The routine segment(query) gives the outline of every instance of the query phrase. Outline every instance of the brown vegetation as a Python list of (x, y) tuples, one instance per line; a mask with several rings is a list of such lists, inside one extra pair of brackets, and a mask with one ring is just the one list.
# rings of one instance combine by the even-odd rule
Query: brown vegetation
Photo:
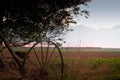
[[(61, 78), (61, 74), (59, 73), (54, 73), (44, 80), (47, 80), (80, 80), (112, 80), (116, 79), (114, 80), (120, 79), (120, 75), (119, 77), (120, 72), (119, 70), (120, 62), (119, 57), (120, 59), (120, 55), (119, 51), (73, 51), (67, 50), (69, 51), (63, 51), (63, 54), (65, 65), (63, 78)], [(12, 58), (9, 54), (7, 50), (5, 50), (5, 56), (3, 56), (7, 59), (4, 62), (4, 66), (5, 67), (1, 68), (0, 76), (0, 80), (17, 80), (21, 78), (21, 76), (17, 66), (15, 62), (10, 58)], [(25, 67), (25, 72), (26, 78), (25, 76), (24, 80), (42, 80), (41, 78), (41, 74), (40, 69), (33, 66), (29, 66), (29, 64), (28, 63)], [(33, 59), (34, 59), (33, 53), (28, 56)], [(51, 67), (58, 66), (59, 65), (55, 65)]]
[(100, 51), (65, 51), (67, 52), (63, 52), (64, 59), (65, 57), (70, 58), (79, 58), (83, 59), (90, 58), (119, 58), (120, 56), (120, 52), (114, 52), (110, 51), (112, 52), (108, 51), (104, 51), (106, 52)]

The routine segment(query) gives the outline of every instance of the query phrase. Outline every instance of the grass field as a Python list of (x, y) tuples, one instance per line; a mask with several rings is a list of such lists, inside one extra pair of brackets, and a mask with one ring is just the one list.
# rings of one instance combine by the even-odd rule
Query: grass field
[[(90, 49), (85, 50), (69, 49), (65, 50), (67, 49), (61, 49), (63, 54), (64, 62), (65, 66), (64, 67), (64, 74), (62, 75), (63, 77), (61, 78), (61, 74), (57, 73), (56, 75), (49, 75), (52, 77), (47, 80), (120, 80), (120, 51), (119, 49), (115, 50), (111, 49), (97, 50)], [(2, 74), (0, 71), (0, 75)]]
[(118, 50), (66, 50), (68, 51), (63, 51), (63, 53), (65, 64), (67, 64), (69, 68), (68, 67), (65, 71), (66, 77), (65, 75), (66, 79), (64, 80), (120, 80), (120, 51)]
[(66, 76), (64, 77), (68, 78), (64, 80), (120, 80), (120, 59), (118, 58), (94, 58), (82, 59), (78, 58), (80, 59), (76, 59), (68, 58), (70, 59), (65, 58), (64, 60), (65, 62), (68, 66), (68, 67), (65, 71)]

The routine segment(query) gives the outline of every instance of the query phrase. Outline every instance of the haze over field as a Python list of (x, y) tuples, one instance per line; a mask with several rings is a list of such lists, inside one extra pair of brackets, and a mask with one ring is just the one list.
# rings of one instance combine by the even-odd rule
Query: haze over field
[(74, 46), (78, 47), (82, 46), (80, 47), (101, 47), (116, 48), (120, 48), (120, 35), (119, 37), (120, 32), (120, 28), (119, 24), (118, 26), (111, 27), (113, 28), (106, 29), (100, 28), (102, 29), (96, 29), (89, 27), (81, 25), (77, 25), (79, 26), (71, 27), (72, 28), (75, 30), (71, 32), (65, 36), (65, 40), (67, 43), (63, 45), (65, 46), (69, 46), (74, 47)]
[(87, 20), (83, 15), (82, 17), (78, 15), (79, 16), (75, 16), (75, 20), (77, 21), (77, 24), (71, 26), (75, 26), (71, 28), (75, 29), (74, 30), (73, 32), (67, 33), (66, 39), (65, 40), (67, 43), (62, 46), (74, 46), (91, 47), (99, 47), (120, 48), (120, 35), (119, 37), (120, 31), (120, 0), (92, 0), (92, 2), (90, 3), (88, 7), (81, 6), (83, 7), (80, 9), (85, 9), (89, 11), (90, 12), (90, 16)]

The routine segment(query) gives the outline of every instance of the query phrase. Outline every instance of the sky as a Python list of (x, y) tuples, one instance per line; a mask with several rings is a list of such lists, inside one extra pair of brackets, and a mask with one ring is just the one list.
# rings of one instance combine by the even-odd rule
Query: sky
[(93, 1), (89, 3), (89, 5), (85, 7), (86, 6), (81, 6), (81, 9), (85, 9), (89, 11), (90, 12), (90, 16), (87, 20), (85, 17), (81, 17), (79, 14), (76, 18), (75, 16), (75, 20), (77, 21), (77, 24), (73, 25), (70, 26), (74, 26), (72, 28), (74, 31), (67, 33), (65, 37), (66, 44), (63, 45), (66, 46), (73, 46), (71, 47), (75, 46), (88, 47), (96, 47), (113, 48), (120, 48), (120, 35), (119, 37), (120, 31), (120, 0), (93, 0)]
[(85, 8), (87, 10), (90, 12), (90, 17), (87, 19), (86, 19), (83, 17), (77, 16), (77, 24), (89, 26), (97, 29), (102, 28), (110, 28), (120, 24), (120, 0), (93, 0), (93, 1), (89, 3), (88, 7), (87, 7), (82, 8), (84, 7), (80, 8), (83, 9)]

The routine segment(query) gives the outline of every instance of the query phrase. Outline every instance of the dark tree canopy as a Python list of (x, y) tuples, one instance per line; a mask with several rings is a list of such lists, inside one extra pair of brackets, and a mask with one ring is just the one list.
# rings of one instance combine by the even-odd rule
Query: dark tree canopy
[(15, 55), (15, 52), (11, 49), (10, 44), (14, 45), (17, 44), (24, 44), (22, 45), (35, 41), (39, 41), (47, 39), (51, 39), (53, 40), (65, 31), (69, 29), (68, 28), (69, 23), (75, 23), (74, 19), (73, 21), (73, 17), (71, 14), (77, 15), (78, 13), (83, 14), (90, 15), (87, 13), (89, 12), (85, 10), (81, 11), (80, 7), (77, 5), (88, 5), (86, 4), (92, 0), (0, 0), (0, 49), (1, 51), (1, 47), (2, 43), (1, 42), (4, 42), (7, 48), (12, 56), (15, 60), (19, 67), (23, 68), (26, 58), (25, 58), (23, 63), (20, 63), (20, 61), (19, 57)]
[[(73, 21), (73, 16), (70, 14), (79, 14), (79, 12), (84, 14), (88, 15), (88, 11), (84, 10), (85, 11), (81, 11), (78, 5), (88, 5), (86, 4), (92, 0), (23, 0), (1, 0), (0, 3), (0, 31), (5, 37), (9, 42), (13, 43), (22, 42), (20, 41), (27, 43), (32, 41), (36, 41), (47, 37), (54, 38), (60, 35), (64, 30), (68, 30), (68, 27), (69, 23), (75, 23), (74, 19)], [(68, 10), (66, 9), (71, 8)]]

